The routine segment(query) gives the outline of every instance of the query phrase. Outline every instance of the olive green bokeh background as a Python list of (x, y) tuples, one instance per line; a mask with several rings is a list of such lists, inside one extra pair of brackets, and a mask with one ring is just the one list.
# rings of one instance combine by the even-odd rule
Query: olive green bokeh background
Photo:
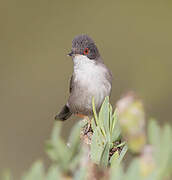
[[(121, 95), (129, 90), (133, 90), (137, 92), (143, 100), (149, 116), (152, 116), (163, 122), (171, 120), (171, 115), (172, 99), (171, 95), (172, 89), (172, 21), (172, 3), (170, 0), (158, 1), (147, 0), (147, 1), (128, 0), (122, 1), (81, 1), (77, 0), (69, 1), (47, 0), (1, 0), (0, 3), (0, 169), (6, 168), (10, 168), (15, 176), (19, 176), (21, 172), (30, 166), (33, 161), (40, 157), (45, 158), (44, 147), (44, 142), (48, 138), (52, 128), (55, 114), (62, 106), (65, 102), (68, 96), (68, 85), (72, 70), (72, 60), (65, 55), (70, 51), (72, 38), (79, 34), (85, 33), (91, 36), (95, 41), (105, 62), (112, 72), (114, 77), (111, 101), (114, 106), (116, 101)], [(69, 132), (74, 119), (74, 117), (64, 123), (64, 135)]]

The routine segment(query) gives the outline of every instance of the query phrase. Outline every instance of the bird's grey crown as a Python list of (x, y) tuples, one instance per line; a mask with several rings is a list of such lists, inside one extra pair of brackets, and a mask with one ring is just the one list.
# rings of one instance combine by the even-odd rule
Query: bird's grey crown
[(88, 49), (88, 54), (86, 55), (89, 59), (93, 59), (95, 60), (99, 59), (100, 55), (97, 47), (94, 42), (89, 36), (84, 34), (85, 35), (79, 35), (74, 38), (72, 42), (72, 50), (74, 54), (79, 54), (84, 55), (84, 51), (87, 47)]

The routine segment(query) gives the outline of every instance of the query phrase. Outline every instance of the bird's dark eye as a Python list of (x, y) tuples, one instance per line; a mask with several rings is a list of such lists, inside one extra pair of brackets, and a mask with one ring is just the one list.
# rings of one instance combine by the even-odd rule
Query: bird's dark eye
[(89, 53), (89, 49), (87, 48), (85, 48), (84, 51), (84, 55), (87, 55)]

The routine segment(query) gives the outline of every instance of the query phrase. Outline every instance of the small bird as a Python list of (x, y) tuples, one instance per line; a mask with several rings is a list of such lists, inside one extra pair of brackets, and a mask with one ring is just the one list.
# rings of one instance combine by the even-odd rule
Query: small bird
[(59, 114), (55, 115), (55, 119), (63, 121), (66, 120), (73, 114), (77, 115), (81, 117), (88, 116), (93, 116), (92, 105), (92, 100), (94, 96), (94, 98), (96, 111), (99, 112), (101, 106), (106, 96), (110, 96), (111, 92), (112, 82), (112, 75), (109, 69), (104, 64), (97, 47), (92, 39), (87, 35), (78, 35), (73, 39), (72, 44), (72, 50), (68, 55), (72, 57), (74, 68), (72, 76), (70, 82), (70, 86), (69, 90), (70, 94), (67, 102), (62, 109)]

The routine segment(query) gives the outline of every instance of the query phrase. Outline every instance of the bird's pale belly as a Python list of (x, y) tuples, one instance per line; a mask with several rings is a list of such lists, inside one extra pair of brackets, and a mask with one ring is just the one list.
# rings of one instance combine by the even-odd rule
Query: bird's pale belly
[(91, 115), (92, 113), (92, 100), (94, 96), (95, 102), (95, 106), (98, 111), (105, 97), (110, 95), (110, 88), (108, 88), (109, 84), (109, 82), (107, 82), (103, 79), (101, 82), (100, 79), (94, 78), (89, 78), (89, 77), (83, 81), (79, 81), (74, 89), (74, 91), (71, 95), (68, 102), (69, 104), (70, 109), (73, 113), (77, 113), (87, 115)]

